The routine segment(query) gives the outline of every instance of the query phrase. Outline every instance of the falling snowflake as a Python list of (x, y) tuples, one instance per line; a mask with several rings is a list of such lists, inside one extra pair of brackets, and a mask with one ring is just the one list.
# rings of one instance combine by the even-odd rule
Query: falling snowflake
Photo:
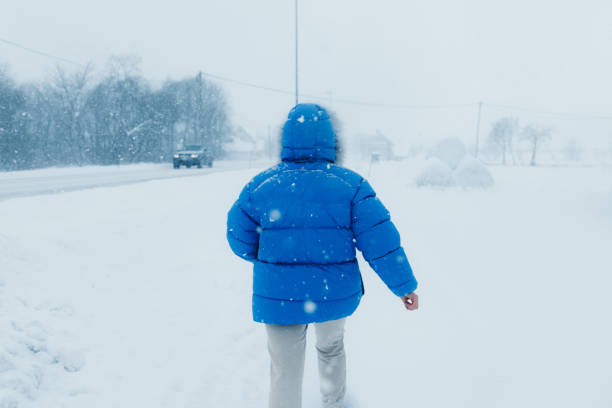
[(281, 213), (279, 210), (275, 209), (272, 209), (269, 214), (269, 218), (270, 222), (274, 222), (279, 220), (281, 217)]
[(306, 313), (311, 314), (315, 312), (316, 308), (317, 307), (315, 303), (311, 301), (308, 301), (304, 302), (304, 310)]

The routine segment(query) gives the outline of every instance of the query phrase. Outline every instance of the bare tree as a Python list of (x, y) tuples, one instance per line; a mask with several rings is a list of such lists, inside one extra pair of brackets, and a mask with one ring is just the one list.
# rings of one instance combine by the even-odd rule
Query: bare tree
[(107, 75), (119, 81), (134, 77), (140, 77), (142, 74), (141, 69), (142, 61), (142, 57), (132, 54), (128, 54), (124, 55), (112, 55), (107, 62)]
[(215, 157), (219, 157), (222, 153), (223, 145), (230, 137), (231, 130), (225, 94), (220, 86), (210, 81), (203, 79), (200, 73), (193, 79), (187, 79), (179, 81), (169, 81), (162, 90), (173, 96), (173, 101), (179, 112), (179, 117), (175, 125), (177, 142), (183, 144), (201, 144), (210, 149)]
[(26, 120), (25, 112), (26, 104), (26, 99), (23, 91), (15, 85), (15, 84), (4, 70), (0, 70), (0, 169), (16, 169), (30, 167), (30, 152), (31, 146), (28, 142), (24, 124)]
[(10, 81), (9, 73), (9, 69), (8, 65), (4, 63), (0, 63), (0, 82), (6, 82)]
[(519, 128), (519, 122), (517, 118), (506, 117), (500, 119), (493, 123), (493, 125), (488, 137), (488, 142), (494, 149), (498, 151), (501, 156), (501, 161), (503, 165), (507, 165), (507, 155), (509, 154), (513, 156), (513, 139)]
[(531, 124), (524, 127), (521, 132), (521, 137), (529, 143), (531, 147), (531, 153), (530, 166), (536, 166), (536, 158), (538, 149), (545, 143), (552, 139), (552, 129), (548, 128), (540, 127), (536, 125)]
[(62, 146), (66, 155), (77, 164), (82, 165), (85, 161), (85, 149), (83, 113), (87, 98), (87, 87), (90, 81), (92, 70), (90, 64), (84, 68), (74, 73), (67, 73), (64, 69), (59, 66), (56, 67), (56, 72), (48, 87), (49, 95), (52, 100), (52, 107), (55, 111), (54, 113)]
[(575, 139), (571, 139), (563, 148), (563, 153), (566, 160), (573, 161), (577, 161), (581, 160), (583, 155), (584, 149)]

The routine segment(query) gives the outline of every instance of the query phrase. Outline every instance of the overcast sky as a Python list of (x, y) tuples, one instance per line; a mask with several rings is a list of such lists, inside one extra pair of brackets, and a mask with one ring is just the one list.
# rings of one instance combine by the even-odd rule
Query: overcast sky
[[(333, 97), (330, 106), (337, 111), (348, 133), (383, 131), (399, 144), (457, 136), (470, 143), (474, 140), (477, 101), (554, 111), (612, 116), (612, 0), (430, 0), (424, 1), (300, 0), (300, 87), (304, 93)], [(92, 62), (100, 73), (111, 54), (137, 54), (142, 57), (142, 74), (157, 82), (194, 75), (199, 70), (235, 79), (290, 91), (294, 88), (294, 0), (183, 0), (163, 1), (3, 0), (0, 9), (0, 38), (83, 63)], [(264, 133), (268, 126), (279, 127), (295, 98), (225, 83), (234, 121), (253, 133)], [(612, 139), (612, 120), (566, 118), (484, 106), (483, 133), (488, 133), (491, 120), (509, 114), (555, 127), (564, 136), (584, 137), (583, 131)], [(57, 62), (0, 43), (0, 62), (9, 63), (11, 74), (21, 81), (43, 79)], [(338, 98), (388, 104), (419, 105), (473, 104), (467, 107), (420, 110), (364, 107), (339, 103)]]

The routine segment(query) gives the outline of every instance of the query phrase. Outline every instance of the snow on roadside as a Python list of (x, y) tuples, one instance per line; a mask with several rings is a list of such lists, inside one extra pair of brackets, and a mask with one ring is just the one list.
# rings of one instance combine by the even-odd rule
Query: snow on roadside
[[(42, 178), (50, 179), (64, 176), (119, 175), (123, 174), (128, 175), (134, 173), (153, 173), (166, 170), (170, 173), (177, 173), (196, 172), (195, 166), (192, 170), (182, 169), (177, 172), (172, 167), (172, 163), (142, 163), (119, 165), (98, 165), (78, 166), (52, 167), (39, 169), (12, 171), (0, 171), (0, 182), (13, 179)], [(231, 160), (220, 160), (214, 162), (214, 167), (230, 170), (235, 169), (245, 168), (249, 165), (248, 161)], [(251, 163), (252, 166), (259, 167), (268, 163), (267, 161), (258, 160)]]
[(70, 334), (59, 330), (54, 326), (54, 322), (72, 314), (71, 308), (54, 305), (31, 305), (22, 298), (7, 295), (3, 286), (0, 295), (2, 300), (0, 316), (0, 336), (2, 343), (0, 350), (0, 407), (20, 407), (30, 403), (34, 403), (42, 399), (62, 397), (80, 392), (69, 386), (70, 375), (82, 369), (85, 363), (85, 356), (77, 349), (66, 345), (70, 343)]
[(27, 282), (26, 275), (38, 269), (25, 243), (12, 235), (10, 229), (11, 225), (2, 217), (2, 224), (6, 229), (0, 233), (0, 311), (0, 399), (0, 407), (19, 407), (37, 403), (48, 398), (52, 399), (78, 393), (78, 389), (70, 385), (72, 375), (82, 369), (85, 363), (85, 357), (78, 346), (73, 344), (72, 328), (62, 328), (62, 323), (73, 316), (75, 310), (66, 303), (54, 301), (40, 295), (47, 288), (37, 288), (32, 292), (32, 287)]
[[(256, 407), (265, 405), (268, 372), (264, 330), (250, 319), (251, 278), (249, 265), (233, 256), (225, 243), (225, 213), (255, 169), (53, 195), (0, 201), (0, 354), (0, 401), (22, 408), (45, 407)], [(598, 169), (493, 168), (497, 188), (467, 194), (458, 188), (445, 191), (416, 188), (412, 180), (420, 165), (408, 162), (373, 165), (370, 181), (397, 224), (420, 283), (423, 310), (408, 314), (361, 260), (367, 293), (358, 312), (348, 321), (346, 338), (349, 366), (349, 393), (359, 407), (413, 405), (425, 408), (446, 406), (497, 407), (575, 406), (608, 407), (612, 402), (609, 390), (612, 334), (604, 323), (612, 306), (607, 290), (612, 281), (608, 251), (612, 243), (612, 218), (599, 212), (606, 200), (609, 182)], [(310, 332), (304, 399), (306, 408), (318, 407), (318, 387), (312, 336)]]
[[(0, 203), (0, 223), (3, 227), (0, 245), (0, 269), (4, 283), (2, 293), (2, 329), (11, 336), (2, 338), (2, 349), (17, 349), (8, 365), (16, 366), (0, 382), (0, 390), (8, 395), (6, 404), (17, 400), (19, 407), (38, 407), (45, 401), (52, 401), (49, 406), (83, 407), (136, 406), (189, 406), (191, 398), (205, 386), (208, 400), (213, 400), (224, 394), (218, 383), (220, 371), (228, 362), (207, 360), (211, 355), (224, 356), (238, 367), (235, 346), (242, 344), (238, 357), (252, 348), (250, 342), (262, 339), (253, 335), (250, 320), (250, 276), (240, 261), (229, 254), (225, 240), (225, 212), (253, 171), (217, 174), (212, 185), (207, 177), (179, 179), (112, 188), (100, 188), (79, 192), (10, 200)], [(227, 323), (225, 314), (234, 315), (235, 325)]]
[(225, 161), (215, 161), (213, 168), (195, 169), (173, 169), (169, 163), (146, 163), (117, 166), (95, 166), (52, 168), (20, 171), (0, 172), (0, 201), (13, 198), (46, 194), (54, 194), (99, 187), (109, 187), (148, 181), (184, 177), (202, 176), (217, 172), (250, 168), (254, 166), (265, 166), (267, 162), (235, 161)]
[(78, 166), (52, 167), (39, 169), (12, 171), (4, 171), (0, 172), (0, 180), (5, 180), (13, 178), (34, 177), (43, 177), (47, 178), (77, 174), (81, 175), (107, 173), (106, 174), (126, 173), (164, 169), (171, 167), (170, 163), (139, 163), (119, 166), (111, 165), (104, 166), (100, 165)]

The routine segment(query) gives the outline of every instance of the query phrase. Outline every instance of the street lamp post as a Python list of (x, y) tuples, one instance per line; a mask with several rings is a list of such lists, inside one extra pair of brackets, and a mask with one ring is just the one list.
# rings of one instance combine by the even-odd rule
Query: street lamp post
[(298, 74), (298, 0), (295, 0), (295, 100), (296, 106), (299, 102), (299, 97)]

